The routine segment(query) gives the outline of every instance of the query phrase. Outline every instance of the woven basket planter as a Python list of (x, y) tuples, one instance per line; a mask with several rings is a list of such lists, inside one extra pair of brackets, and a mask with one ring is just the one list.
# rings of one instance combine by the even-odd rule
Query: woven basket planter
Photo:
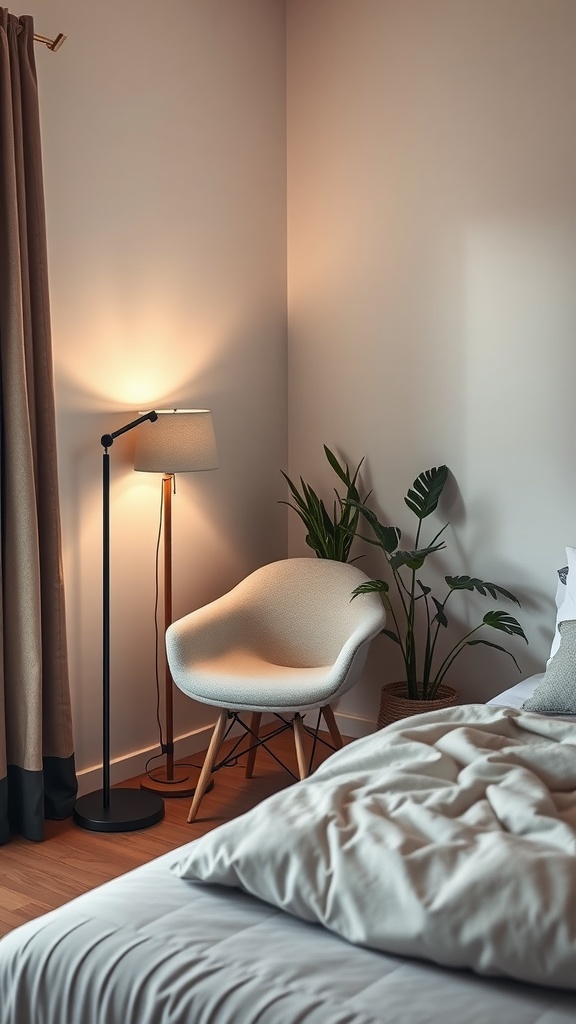
[(434, 700), (409, 699), (406, 695), (406, 682), (395, 682), (386, 684), (382, 687), (379, 713), (377, 723), (378, 729), (404, 718), (414, 715), (459, 705), (459, 695), (458, 691), (449, 686), (441, 684)]

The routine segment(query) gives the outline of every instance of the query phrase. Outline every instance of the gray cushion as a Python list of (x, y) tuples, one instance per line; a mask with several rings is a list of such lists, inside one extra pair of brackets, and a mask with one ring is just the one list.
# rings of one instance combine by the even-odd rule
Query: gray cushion
[(566, 620), (559, 623), (560, 639), (560, 646), (549, 662), (542, 681), (533, 694), (522, 706), (524, 710), (555, 714), (576, 714), (576, 620)]

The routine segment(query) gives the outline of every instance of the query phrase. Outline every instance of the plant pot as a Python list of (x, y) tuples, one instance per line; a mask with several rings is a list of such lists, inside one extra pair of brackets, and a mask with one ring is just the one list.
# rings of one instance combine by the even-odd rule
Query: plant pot
[(393, 682), (382, 686), (377, 728), (382, 728), (405, 717), (459, 705), (459, 695), (458, 691), (441, 683), (434, 700), (411, 699), (406, 696), (406, 682)]

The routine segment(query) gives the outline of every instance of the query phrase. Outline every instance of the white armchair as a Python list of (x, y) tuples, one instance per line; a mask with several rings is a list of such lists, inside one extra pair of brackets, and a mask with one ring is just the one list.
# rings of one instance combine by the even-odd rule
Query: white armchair
[[(335, 747), (343, 746), (331, 704), (356, 683), (366, 660), (369, 644), (385, 625), (385, 614), (379, 594), (363, 594), (351, 600), (352, 590), (369, 578), (352, 564), (313, 558), (294, 558), (273, 562), (255, 571), (225, 595), (173, 623), (166, 632), (167, 658), (175, 684), (191, 698), (221, 708), (187, 819), (193, 821), (211, 775), (230, 717), (236, 718), (253, 737), (258, 738), (262, 713), (290, 714), (300, 779), (308, 774), (303, 742), (303, 712), (320, 708)], [(249, 753), (246, 775), (252, 775), (256, 750), (254, 745)], [(238, 717), (238, 712), (252, 712), (249, 727)]]

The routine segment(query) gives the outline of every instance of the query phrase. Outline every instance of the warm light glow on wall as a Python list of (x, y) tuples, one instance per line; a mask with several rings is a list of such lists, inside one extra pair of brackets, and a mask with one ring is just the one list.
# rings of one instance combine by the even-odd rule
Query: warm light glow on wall
[[(155, 340), (154, 348), (146, 342), (133, 346), (124, 339), (115, 338), (109, 334), (106, 341), (100, 344), (96, 353), (96, 343), (78, 359), (68, 358), (65, 364), (61, 362), (58, 375), (60, 383), (82, 396), (84, 409), (153, 407), (154, 404), (167, 404), (175, 393), (186, 390), (190, 382), (198, 380), (213, 359), (214, 347), (208, 342), (201, 351), (199, 346), (191, 346), (184, 359), (181, 346), (172, 337), (168, 342)], [(179, 353), (176, 361), (172, 358), (175, 351)]]
[(199, 317), (175, 308), (170, 296), (155, 295), (154, 303), (128, 304), (128, 308), (120, 308), (119, 304), (92, 306), (90, 316), (82, 320), (82, 345), (77, 344), (79, 327), (74, 312), (69, 311), (54, 322), (54, 334), (59, 338), (56, 367), (59, 386), (67, 393), (67, 405), (76, 404), (70, 401), (74, 395), (82, 408), (126, 408), (151, 407), (151, 400), (159, 404), (164, 399), (171, 401), (174, 394), (189, 393), (191, 384), (200, 381), (220, 360), (226, 344), (228, 326), (213, 320), (205, 322)]

